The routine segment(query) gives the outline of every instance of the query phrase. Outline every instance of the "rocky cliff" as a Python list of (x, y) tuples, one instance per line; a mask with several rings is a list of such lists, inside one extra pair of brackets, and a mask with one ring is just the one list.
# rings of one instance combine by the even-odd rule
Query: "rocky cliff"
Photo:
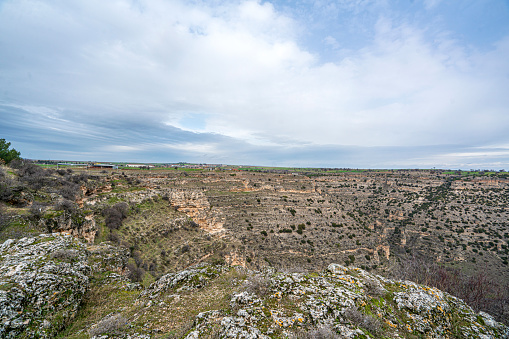
[(271, 268), (260, 271), (253, 271), (242, 267), (202, 264), (177, 273), (165, 274), (145, 289), (138, 284), (132, 284), (123, 275), (127, 259), (127, 252), (109, 244), (87, 245), (69, 235), (45, 234), (37, 237), (6, 241), (0, 247), (0, 338), (48, 338), (57, 336), (63, 338), (299, 338), (509, 338), (509, 329), (486, 313), (476, 312), (461, 300), (437, 289), (405, 281), (394, 281), (357, 268), (331, 264), (320, 273), (278, 272)]

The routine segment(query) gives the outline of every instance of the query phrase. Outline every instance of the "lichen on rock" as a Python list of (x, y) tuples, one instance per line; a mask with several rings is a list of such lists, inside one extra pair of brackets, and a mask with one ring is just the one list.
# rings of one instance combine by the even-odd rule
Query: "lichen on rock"
[(216, 277), (227, 270), (227, 268), (223, 266), (216, 266), (205, 264), (199, 264), (177, 273), (168, 273), (160, 278), (141, 293), (140, 297), (147, 297), (151, 299), (157, 298), (161, 292), (167, 291), (168, 289), (177, 288), (177, 287), (181, 290), (190, 290), (200, 288), (210, 279)]
[(69, 235), (51, 234), (43, 234), (34, 238), (24, 238), (17, 240), (7, 240), (0, 247), (0, 338), (33, 337), (50, 338), (73, 319), (77, 311), (82, 298), (88, 287), (89, 281), (88, 274), (90, 269), (87, 263), (86, 248), (84, 244)]
[[(179, 272), (163, 275), (144, 290), (140, 284), (131, 284), (123, 274), (129, 251), (107, 243), (87, 246), (70, 235), (46, 234), (37, 237), (6, 241), (0, 245), (0, 338), (50, 338), (61, 334), (62, 329), (73, 322), (84, 295), (89, 287), (98, 295), (103, 291), (109, 291), (111, 299), (87, 306), (89, 312), (101, 304), (115, 303), (115, 308), (104, 306), (100, 315), (78, 325), (74, 330), (94, 338), (149, 338), (175, 334), (178, 327), (164, 327), (164, 323), (179, 317), (179, 325), (189, 322), (179, 334), (178, 338), (310, 338), (314, 337), (347, 338), (509, 338), (509, 329), (484, 312), (476, 312), (461, 300), (435, 288), (417, 284), (413, 282), (391, 280), (358, 268), (332, 264), (324, 271), (316, 273), (283, 273), (271, 268), (258, 271), (224, 265), (198, 264)], [(210, 306), (216, 299), (222, 301)]]
[(330, 264), (328, 269), (318, 274), (302, 274), (274, 273), (273, 271), (257, 272), (256, 276), (264, 275), (271, 280), (270, 292), (261, 297), (247, 292), (234, 293), (229, 304), (230, 308), (200, 313), (196, 318), (193, 326), (186, 338), (198, 338), (214, 333), (222, 338), (296, 338), (295, 333), (306, 333), (310, 335), (318, 328), (327, 328), (339, 338), (412, 338), (416, 337), (435, 338), (509, 338), (509, 329), (483, 312), (477, 313), (461, 300), (437, 289), (405, 281), (393, 281), (357, 268), (346, 267), (336, 264)]

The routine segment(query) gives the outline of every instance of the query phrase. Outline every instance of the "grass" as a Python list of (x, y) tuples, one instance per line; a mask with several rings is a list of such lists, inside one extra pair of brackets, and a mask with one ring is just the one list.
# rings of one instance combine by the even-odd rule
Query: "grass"
[(125, 200), (123, 199), (122, 199), (116, 196), (113, 196), (109, 198), (108, 197), (107, 204), (112, 205), (113, 205), (119, 202), (123, 202)]
[(14, 238), (15, 239), (21, 238), (27, 236), (35, 236), (44, 232), (45, 230), (32, 223), (24, 218), (19, 217), (13, 220), (12, 220), (0, 229), (0, 243), (2, 243), (8, 239)]
[(87, 330), (92, 325), (98, 322), (109, 314), (114, 313), (126, 308), (136, 309), (135, 301), (140, 291), (124, 291), (120, 283), (115, 283), (103, 278), (102, 274), (96, 276), (92, 281), (91, 287), (85, 296), (82, 306), (71, 326), (67, 328), (56, 337), (59, 338), (89, 338)]
[(187, 291), (180, 291), (178, 298), (174, 297), (175, 289), (171, 289), (164, 292), (158, 297), (156, 302), (151, 303), (149, 298), (139, 298), (140, 290), (126, 291), (121, 282), (113, 282), (106, 277), (110, 272), (96, 274), (92, 282), (91, 287), (84, 299), (83, 304), (73, 324), (60, 333), (56, 338), (71, 338), (75, 339), (88, 338), (88, 331), (92, 326), (102, 321), (111, 314), (117, 314), (126, 319), (131, 324), (122, 330), (125, 333), (148, 333), (154, 338), (182, 337), (189, 329), (193, 322), (189, 321), (201, 312), (228, 308), (230, 298), (233, 290), (247, 276), (233, 268), (217, 277), (210, 279), (204, 288)]
[(463, 170), (458, 171), (454, 171), (450, 170), (452, 171), (444, 171), (443, 174), (452, 175), (459, 174), (462, 176), (499, 176), (504, 177), (509, 175), (509, 172), (501, 171), (503, 172), (487, 171), (461, 171)]
[[(44, 168), (57, 168), (57, 165), (49, 164), (40, 164), (36, 163), (36, 165)], [(68, 168), (71, 166), (66, 166), (66, 168)], [(61, 165), (60, 167), (62, 167)]]
[[(140, 265), (156, 263), (156, 269), (147, 269), (142, 282), (146, 286), (160, 274), (184, 268), (210, 254), (205, 260), (218, 260), (232, 252), (232, 242), (236, 244), (235, 252), (242, 258), (249, 258), (249, 266), (256, 269), (265, 256), (275, 265), (297, 261), (309, 268), (322, 267), (332, 261), (342, 263), (351, 250), (359, 246), (373, 248), (374, 236), (368, 238), (363, 228), (377, 220), (386, 220), (387, 224), (375, 229), (372, 234), (397, 226), (405, 230), (407, 236), (424, 226), (430, 231), (442, 229), (435, 234), (448, 238), (448, 223), (453, 227), (460, 217), (452, 217), (451, 222), (444, 222), (445, 218), (450, 216), (449, 212), (440, 212), (439, 207), (451, 207), (452, 211), (465, 208), (459, 204), (467, 201), (460, 196), (448, 195), (446, 199), (429, 201), (424, 209), (416, 210), (418, 195), (407, 195), (406, 187), (417, 190), (417, 186), (395, 187), (382, 199), (353, 195), (355, 190), (370, 189), (366, 183), (350, 183), (347, 179), (357, 177), (373, 180), (373, 192), (382, 190), (378, 174), (331, 176), (325, 179), (253, 173), (222, 173), (208, 172), (183, 174), (190, 171), (169, 169), (166, 173), (157, 172), (158, 179), (167, 174), (168, 181), (156, 182), (163, 187), (203, 191), (211, 206), (211, 215), (215, 213), (226, 217), (225, 227), (231, 231), (232, 237), (221, 240), (185, 223), (187, 215), (175, 211), (168, 201), (158, 200), (148, 200), (138, 205), (139, 211), (133, 211), (114, 234), (119, 236), (118, 244), (139, 253)], [(474, 202), (481, 210), (478, 222), (486, 225), (487, 230), (493, 229), (503, 233), (507, 216), (503, 209), (505, 193), (497, 188), (492, 190), (497, 200), (482, 193), (477, 194), (487, 200)], [(498, 258), (491, 250), (478, 257), (476, 265), (469, 260), (451, 263), (451, 267), (461, 267), (466, 273), (481, 268), (493, 271), (492, 265), (503, 274), (507, 274), (507, 266), (500, 264), (508, 255), (498, 253)], [(95, 174), (103, 177), (106, 183), (112, 180), (117, 183), (113, 193), (141, 190), (146, 188), (126, 185), (132, 180), (116, 179), (119, 175), (118, 171), (103, 175), (99, 171)], [(270, 232), (308, 221), (312, 222), (302, 235), (271, 233)], [(384, 208), (393, 213), (395, 209), (413, 213), (407, 218), (417, 223), (402, 223), (389, 219), (389, 213), (380, 215)], [(101, 206), (95, 205), (94, 209), (96, 222), (102, 231), (98, 241), (107, 240), (109, 235), (100, 212)], [(302, 193), (300, 189), (310, 190), (313, 181), (318, 189), (331, 190), (330, 201), (324, 203), (317, 194)], [(232, 188), (244, 189), (243, 178), (249, 178), (251, 188), (259, 189), (267, 183), (282, 191), (270, 190), (231, 192)], [(463, 181), (470, 184), (474, 175), (499, 175), (499, 172), (476, 172), (462, 171)], [(99, 193), (102, 198), (99, 203), (113, 204), (123, 201), (110, 192)], [(151, 179), (151, 174), (145, 170), (128, 174), (140, 174), (141, 183)], [(310, 171), (319, 175), (328, 175), (326, 170), (299, 169), (294, 172)], [(355, 264), (365, 264), (363, 252), (355, 255)], [(12, 229), (20, 236), (27, 225), (17, 225)], [(426, 176), (435, 175), (445, 177), (441, 171), (426, 170)], [(183, 321), (174, 334), (183, 333), (187, 325)], [(295, 249), (298, 253), (286, 254), (283, 245)], [(329, 170), (329, 172), (365, 172), (360, 170)], [(11, 207), (18, 213), (28, 213), (28, 209)], [(293, 208), (297, 211), (294, 219), (286, 208)], [(461, 236), (467, 236), (474, 226), (469, 226)], [(391, 246), (391, 259), (399, 255)], [(428, 190), (423, 189), (419, 194), (426, 199)], [(451, 179), (459, 178), (455, 171), (450, 171)], [(342, 228), (327, 227), (332, 224), (344, 224)], [(314, 212), (318, 205), (323, 211), (322, 215)], [(412, 185), (417, 184), (413, 179), (404, 179)], [(267, 237), (261, 238), (260, 231), (266, 231)], [(311, 240), (316, 246), (310, 247), (310, 243), (300, 242)], [(409, 243), (405, 249), (418, 248)], [(446, 248), (454, 254), (463, 252)], [(443, 246), (437, 240), (437, 248), (441, 250)], [(424, 244), (422, 248), (434, 248), (429, 244)], [(489, 226), (490, 220), (500, 224)], [(411, 174), (402, 173), (402, 180)], [(454, 243), (455, 234), (448, 241)], [(467, 240), (476, 241), (474, 235)], [(426, 215), (427, 210), (436, 214)], [(507, 238), (499, 238), (506, 244)], [(357, 237), (349, 238), (350, 232)], [(400, 179), (399, 174), (395, 173), (394, 177)], [(363, 241), (354, 245), (359, 238)], [(263, 204), (256, 204), (258, 198)], [(432, 235), (425, 239), (434, 239)], [(386, 265), (385, 261), (377, 265)], [(411, 202), (416, 204), (412, 209)], [(179, 224), (178, 219), (184, 220)]]
[[(172, 300), (170, 305), (166, 302), (162, 305), (151, 307), (144, 311), (137, 320), (140, 324), (150, 323), (153, 327), (162, 331), (162, 333), (173, 332), (177, 332), (182, 328), (187, 326), (188, 322), (201, 312), (227, 308), (229, 303), (232, 291), (232, 285), (241, 279), (242, 275), (233, 268), (229, 272), (209, 281), (210, 282), (201, 289), (189, 291), (181, 294), (179, 300)], [(165, 300), (176, 291), (170, 290), (159, 299)]]
[[(131, 264), (135, 264), (148, 273), (142, 276), (143, 285), (147, 286), (158, 276), (169, 271), (181, 270), (207, 256), (209, 261), (215, 258), (214, 253), (227, 250), (228, 245), (225, 240), (213, 238), (206, 232), (202, 230), (185, 214), (177, 211), (165, 200), (156, 198), (143, 201), (133, 208), (119, 230), (114, 230), (113, 234), (123, 246), (130, 248), (132, 255)], [(96, 217), (97, 225), (101, 228), (100, 237), (96, 238), (98, 242), (109, 238), (110, 230), (105, 227), (101, 217)]]

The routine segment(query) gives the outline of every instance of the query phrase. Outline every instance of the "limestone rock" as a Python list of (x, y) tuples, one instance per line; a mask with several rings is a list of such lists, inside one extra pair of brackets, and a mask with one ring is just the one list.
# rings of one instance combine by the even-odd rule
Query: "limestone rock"
[(396, 338), (409, 337), (442, 338), (509, 338), (509, 329), (484, 312), (477, 313), (461, 300), (437, 289), (405, 281), (393, 281), (357, 268), (347, 267), (332, 263), (324, 272), (317, 274), (260, 272), (252, 275), (258, 277), (263, 274), (270, 283), (269, 290), (265, 295), (258, 296), (246, 291), (232, 294), (229, 309), (214, 310), (200, 313), (196, 318), (193, 327), (186, 338), (199, 338), (214, 335), (224, 338), (296, 338), (296, 333), (307, 333), (308, 337), (319, 335), (321, 329), (325, 328), (330, 333), (336, 333), (336, 338)]
[(90, 269), (87, 263), (86, 246), (69, 235), (49, 234), (43, 234), (34, 238), (24, 238), (17, 240), (7, 240), (0, 247), (0, 337), (4, 338), (29, 337), (50, 338), (74, 318), (82, 298), (87, 289), (89, 282), (88, 274)]
[(210, 279), (219, 275), (228, 269), (222, 266), (215, 266), (204, 264), (199, 264), (188, 269), (177, 273), (170, 273), (163, 276), (141, 293), (140, 297), (147, 297), (151, 299), (157, 298), (161, 293), (171, 288), (179, 287), (180, 290), (190, 290), (202, 287)]

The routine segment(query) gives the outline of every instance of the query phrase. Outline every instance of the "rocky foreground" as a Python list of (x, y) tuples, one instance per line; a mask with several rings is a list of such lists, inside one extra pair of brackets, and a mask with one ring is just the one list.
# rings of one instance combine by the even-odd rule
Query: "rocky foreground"
[(360, 269), (333, 264), (320, 273), (277, 272), (271, 269), (258, 272), (236, 266), (195, 265), (183, 271), (164, 275), (144, 289), (138, 284), (132, 284), (123, 275), (128, 256), (125, 251), (106, 244), (95, 246), (86, 245), (69, 235), (55, 234), (44, 234), (37, 237), (6, 241), (0, 247), (0, 338), (111, 338), (375, 338), (509, 338), (509, 328), (482, 312), (477, 313), (461, 300), (439, 290), (407, 281), (393, 281)]

